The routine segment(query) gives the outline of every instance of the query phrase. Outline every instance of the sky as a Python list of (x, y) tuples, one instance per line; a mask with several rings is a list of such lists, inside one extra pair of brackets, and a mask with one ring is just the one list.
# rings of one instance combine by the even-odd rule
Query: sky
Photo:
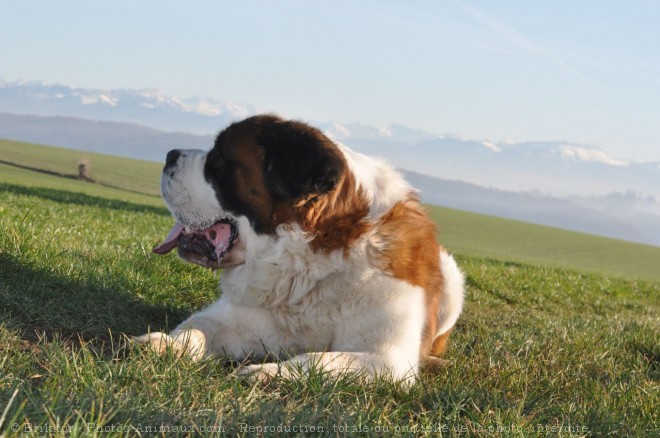
[(33, 80), (84, 88), (157, 88), (167, 95), (183, 98), (199, 96), (254, 105), (265, 110), (307, 120), (386, 126), (394, 122), (435, 133), (498, 141), (562, 140), (599, 147), (614, 157), (639, 162), (660, 161), (660, 4), (655, 0), (454, 1), (390, 0), (169, 1), (128, 0), (98, 1), (0, 0), (0, 77), (6, 81)]

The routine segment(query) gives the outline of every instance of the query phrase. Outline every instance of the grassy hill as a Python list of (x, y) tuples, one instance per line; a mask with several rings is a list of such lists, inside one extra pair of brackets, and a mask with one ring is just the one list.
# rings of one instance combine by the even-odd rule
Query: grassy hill
[(431, 207), (431, 213), (441, 229), (441, 240), (446, 247), (459, 254), (546, 266), (552, 266), (621, 277), (660, 280), (660, 247), (639, 244), (506, 219), (444, 208)]
[[(173, 255), (157, 257), (150, 250), (165, 234), (173, 221), (157, 196), (139, 193), (141, 184), (127, 191), (2, 165), (0, 171), (0, 436), (27, 434), (62, 436), (188, 434), (246, 436), (273, 436), (284, 430), (297, 435), (500, 436), (582, 436), (587, 435), (658, 436), (660, 401), (660, 282), (613, 277), (603, 258), (593, 268), (608, 274), (587, 273), (579, 267), (600, 252), (611, 251), (635, 261), (654, 256), (654, 249), (527, 225), (443, 209), (433, 210), (443, 230), (443, 242), (458, 254), (458, 262), (467, 275), (467, 306), (453, 334), (447, 357), (453, 364), (441, 370), (423, 372), (418, 383), (409, 391), (387, 381), (363, 385), (350, 376), (329, 381), (320, 373), (294, 381), (275, 380), (267, 385), (254, 385), (236, 378), (233, 367), (216, 360), (195, 363), (170, 356), (160, 357), (128, 344), (125, 337), (173, 327), (191, 313), (216, 299), (217, 276), (202, 268), (181, 263)], [(58, 161), (48, 157), (46, 148), (30, 157), (29, 146), (20, 145), (29, 164)], [(145, 163), (120, 162), (116, 171), (134, 178)], [(91, 163), (99, 171), (107, 164), (103, 156), (92, 156)], [(582, 258), (575, 242), (592, 242)], [(65, 166), (79, 158), (60, 158)], [(118, 180), (104, 176), (106, 183), (116, 185)]]
[[(573, 269), (631, 278), (660, 280), (660, 247), (643, 245), (499, 218), (438, 207), (429, 207), (441, 230), (441, 241), (450, 251), (463, 255), (489, 258)], [(0, 164), (0, 182), (59, 189), (162, 206), (162, 201), (158, 199), (161, 164), (150, 162), (11, 141), (0, 140), (0, 161), (41, 169), (62, 174), (77, 175), (77, 164), (82, 158), (89, 162), (92, 177), (101, 184), (80, 184), (74, 181), (35, 173), (27, 173), (23, 170)], [(110, 190), (109, 187), (120, 188), (125, 191)]]
[(159, 195), (160, 174), (162, 169), (162, 164), (146, 161), (129, 159), (108, 155), (84, 152), (68, 149), (0, 139), (0, 161), (71, 176), (78, 176), (78, 163), (84, 160), (88, 163), (91, 177), (96, 180), (99, 184), (155, 196)]

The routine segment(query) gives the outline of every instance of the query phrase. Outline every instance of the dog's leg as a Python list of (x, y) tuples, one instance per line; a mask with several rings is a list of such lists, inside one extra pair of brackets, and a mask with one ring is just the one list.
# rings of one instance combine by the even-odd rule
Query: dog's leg
[[(359, 372), (368, 380), (380, 376), (410, 384), (414, 382), (419, 369), (421, 339), (425, 315), (423, 290), (400, 280), (380, 276), (371, 284), (352, 296), (357, 302), (344, 301), (345, 318), (335, 323), (332, 339), (328, 352), (299, 354), (284, 362), (248, 366), (239, 370), (239, 374), (246, 376), (252, 380), (266, 380), (273, 376), (294, 377), (317, 370), (330, 376), (339, 376), (349, 372)], [(371, 303), (370, 312), (355, 312), (354, 309), (359, 309)]]
[(238, 374), (246, 377), (250, 380), (263, 382), (277, 376), (288, 379), (301, 377), (314, 372), (325, 373), (329, 376), (337, 378), (348, 373), (356, 373), (367, 380), (371, 380), (378, 376), (382, 376), (397, 381), (402, 381), (407, 384), (411, 384), (415, 381), (418, 365), (415, 359), (404, 365), (395, 363), (378, 354), (353, 352), (326, 352), (322, 353), (309, 353), (298, 355), (284, 362), (245, 366), (238, 370)]
[(195, 360), (200, 360), (207, 354), (206, 341), (206, 337), (204, 333), (197, 329), (192, 328), (190, 329), (174, 331), (169, 335), (161, 332), (148, 333), (144, 335), (134, 338), (135, 342), (146, 345), (154, 351), (160, 354), (164, 354), (169, 349), (178, 357), (188, 356)]
[(176, 328), (169, 334), (159, 332), (151, 333), (135, 338), (136, 342), (146, 345), (161, 355), (169, 349), (178, 356), (187, 356), (195, 360), (200, 360), (206, 357), (225, 356), (238, 361), (250, 356), (265, 357), (271, 354), (279, 356), (281, 351), (287, 347), (286, 341), (281, 335), (274, 322), (271, 315), (265, 310), (260, 308), (236, 306), (222, 299), (207, 308), (194, 314)]

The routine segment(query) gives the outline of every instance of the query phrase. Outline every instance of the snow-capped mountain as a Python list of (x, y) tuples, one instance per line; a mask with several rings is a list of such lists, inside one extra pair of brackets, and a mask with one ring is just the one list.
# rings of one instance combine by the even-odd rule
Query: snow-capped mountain
[(357, 139), (364, 140), (396, 141), (408, 144), (413, 144), (426, 141), (430, 141), (442, 138), (440, 135), (429, 133), (425, 131), (411, 128), (401, 124), (393, 123), (386, 127), (377, 127), (356, 123), (342, 124), (336, 123), (313, 123), (332, 138), (338, 141), (343, 142), (349, 141)]
[(348, 139), (344, 142), (355, 149), (366, 153), (385, 157), (401, 168), (409, 169), (422, 174), (446, 179), (461, 180), (485, 186), (517, 191), (537, 190), (557, 196), (577, 195), (584, 196), (604, 195), (614, 192), (637, 192), (643, 195), (651, 195), (660, 199), (660, 163), (639, 163), (627, 162), (610, 156), (598, 148), (559, 141), (555, 142), (500, 143), (489, 141), (473, 140), (451, 136), (446, 136), (413, 144), (383, 139)]
[(104, 90), (73, 88), (61, 85), (47, 85), (40, 82), (10, 82), (0, 81), (0, 111), (14, 113), (47, 116), (65, 116), (92, 119), (135, 123), (170, 132), (187, 132), (197, 134), (207, 134), (215, 132), (221, 127), (234, 120), (238, 120), (258, 112), (258, 108), (250, 105), (228, 102), (221, 102), (211, 98), (199, 97), (184, 99), (167, 96), (155, 89), (126, 89)]
[[(621, 160), (594, 146), (581, 145), (566, 141), (546, 141), (517, 143), (470, 139), (456, 135), (431, 133), (394, 123), (385, 127), (376, 127), (358, 123), (319, 122), (310, 120), (332, 137), (362, 152), (385, 157), (398, 167), (432, 176), (464, 181), (510, 190), (538, 190), (555, 195), (603, 196), (613, 192), (631, 191), (660, 198), (660, 163), (637, 164)], [(49, 85), (39, 82), (8, 82), (0, 80), (0, 112), (46, 116), (64, 116), (98, 120), (132, 123), (168, 132), (182, 132), (200, 135), (213, 135), (229, 123), (259, 112), (254, 105), (225, 102), (203, 97), (184, 99), (167, 96), (155, 89), (126, 89), (104, 90), (74, 88), (62, 85)]]

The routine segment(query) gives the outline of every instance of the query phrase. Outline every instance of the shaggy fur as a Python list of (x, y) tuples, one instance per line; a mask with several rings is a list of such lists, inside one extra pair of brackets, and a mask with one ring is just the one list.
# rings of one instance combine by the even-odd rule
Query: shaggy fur
[(232, 125), (219, 134), (210, 152), (191, 150), (169, 152), (162, 180), (162, 194), (178, 224), (156, 252), (164, 253), (177, 246), (181, 258), (214, 269), (222, 269), (220, 300), (190, 317), (170, 334), (150, 333), (137, 339), (160, 351), (167, 346), (195, 359), (211, 356), (228, 356), (235, 359), (276, 357), (280, 362), (243, 367), (239, 372), (258, 379), (278, 374), (289, 376), (319, 366), (332, 374), (358, 370), (369, 377), (380, 375), (412, 383), (421, 363), (441, 354), (446, 347), (447, 339), (462, 310), (464, 279), (453, 258), (438, 245), (435, 226), (419, 203), (416, 193), (387, 163), (351, 151), (310, 126), (268, 115), (253, 117)]

